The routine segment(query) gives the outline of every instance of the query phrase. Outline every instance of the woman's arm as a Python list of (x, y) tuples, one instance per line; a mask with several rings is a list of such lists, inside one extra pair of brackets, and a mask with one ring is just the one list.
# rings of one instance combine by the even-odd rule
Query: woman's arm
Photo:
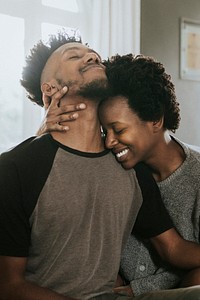
[(200, 267), (200, 245), (194, 242), (183, 239), (174, 228), (172, 228), (150, 239), (152, 243), (163, 260), (178, 268), (189, 270), (195, 268)]

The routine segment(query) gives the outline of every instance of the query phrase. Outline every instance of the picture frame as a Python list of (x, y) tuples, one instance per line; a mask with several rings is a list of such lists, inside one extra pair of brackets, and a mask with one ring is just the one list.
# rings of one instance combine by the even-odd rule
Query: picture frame
[(193, 20), (185, 18), (181, 18), (180, 25), (180, 78), (183, 79), (191, 80), (200, 81), (200, 21)]

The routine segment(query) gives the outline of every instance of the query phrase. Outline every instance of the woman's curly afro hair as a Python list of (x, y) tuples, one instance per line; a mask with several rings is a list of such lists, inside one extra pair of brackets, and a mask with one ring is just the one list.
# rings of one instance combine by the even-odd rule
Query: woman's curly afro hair
[(111, 89), (111, 96), (121, 95), (127, 97), (129, 106), (144, 121), (157, 121), (162, 117), (164, 117), (164, 123), (163, 127), (174, 132), (178, 128), (180, 120), (180, 113), (179, 104), (176, 98), (174, 85), (171, 81), (171, 77), (166, 73), (163, 65), (159, 62), (155, 61), (152, 57), (141, 55), (136, 55), (128, 54), (123, 56), (117, 55), (112, 57), (104, 62), (108, 79)]

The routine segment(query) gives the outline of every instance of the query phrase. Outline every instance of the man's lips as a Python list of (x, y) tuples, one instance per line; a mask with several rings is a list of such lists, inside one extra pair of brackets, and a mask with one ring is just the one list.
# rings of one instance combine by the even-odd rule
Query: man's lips
[(87, 66), (82, 68), (81, 71), (84, 72), (90, 69), (94, 69), (92, 68), (96, 69), (94, 68), (100, 69), (104, 71), (105, 71), (105, 67), (99, 64), (90, 64), (92, 65), (87, 65)]

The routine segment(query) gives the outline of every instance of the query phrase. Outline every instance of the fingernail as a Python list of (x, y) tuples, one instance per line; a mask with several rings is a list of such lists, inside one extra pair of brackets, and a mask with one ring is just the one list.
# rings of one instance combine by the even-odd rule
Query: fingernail
[(72, 116), (72, 118), (77, 118), (78, 117), (78, 113), (74, 113)]
[(63, 92), (67, 92), (68, 88), (69, 87), (65, 86), (63, 88)]
[(70, 130), (69, 129), (68, 125), (67, 127), (66, 125), (63, 129), (66, 131)]
[(79, 106), (80, 109), (82, 109), (86, 108), (86, 105), (83, 103), (82, 102)]

